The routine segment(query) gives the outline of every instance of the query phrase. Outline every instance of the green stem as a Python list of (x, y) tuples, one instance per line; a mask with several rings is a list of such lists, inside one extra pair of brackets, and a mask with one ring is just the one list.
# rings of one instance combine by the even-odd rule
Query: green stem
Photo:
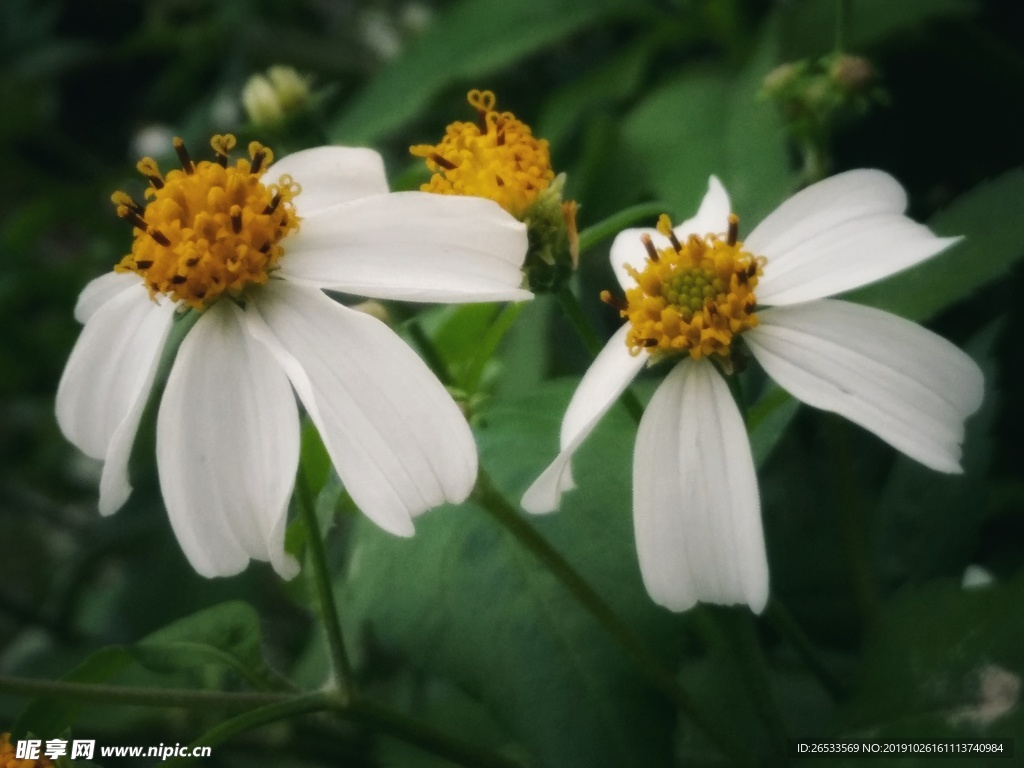
[(559, 552), (518, 513), (497, 489), (485, 471), (481, 469), (472, 496), (485, 510), (544, 565), (594, 618), (617, 644), (628, 653), (654, 684), (674, 701), (676, 705), (705, 735), (722, 753), (737, 763), (748, 764), (753, 761), (736, 744), (701, 712), (673, 674), (649, 647), (610, 607)]
[(850, 0), (836, 0), (837, 6), (837, 14), (835, 40), (835, 52), (840, 53), (844, 52), (846, 45), (850, 14)]
[[(190, 751), (199, 746), (217, 746), (237, 735), (267, 724), (314, 712), (324, 711), (332, 708), (332, 695), (323, 692), (294, 697), (288, 700), (256, 708), (220, 723), (189, 744)], [(170, 768), (190, 762), (193, 758), (178, 757), (167, 762)]]
[(296, 484), (299, 498), (299, 508), (307, 530), (307, 543), (320, 610), (321, 617), (326, 631), (332, 665), (339, 691), (345, 700), (351, 700), (355, 692), (354, 677), (345, 647), (336, 605), (334, 600), (324, 546), (321, 537), (311, 490), (303, 469), (300, 467)]
[(747, 405), (744, 395), (741, 381), (737, 373), (732, 373), (724, 376), (741, 416), (743, 422), (746, 426), (748, 433), (751, 429)]
[(445, 386), (453, 386), (453, 381), (447, 366), (437, 349), (418, 321), (414, 320), (408, 324), (408, 331), (423, 355), (428, 366)]
[[(568, 286), (563, 286), (557, 294), (559, 304), (581, 340), (594, 358), (601, 352), (604, 345), (593, 329), (575, 295)], [(633, 418), (638, 424), (643, 414), (643, 407), (633, 392), (628, 389), (620, 396), (620, 401), (629, 412)]]
[(155, 688), (133, 688), (114, 685), (45, 680), (5, 676), (0, 676), (0, 693), (24, 696), (44, 696), (77, 701), (152, 707), (199, 709), (247, 709), (281, 703), (293, 699), (293, 695), (281, 693), (262, 693), (207, 691)]
[(666, 212), (668, 206), (660, 201), (640, 204), (624, 209), (581, 231), (579, 235), (579, 253), (582, 254), (602, 241), (616, 234), (625, 228), (643, 219), (654, 219), (661, 214)]
[(846, 686), (828, 667), (815, 646), (790, 613), (775, 596), (770, 596), (765, 616), (791, 646), (811, 673), (815, 675), (821, 685), (835, 700), (844, 700), (847, 694)]
[(836, 414), (826, 414), (828, 430), (832, 445), (833, 460), (837, 487), (837, 503), (840, 509), (844, 538), (858, 607), (865, 625), (869, 626), (873, 623), (877, 607), (877, 602), (863, 529), (863, 518), (860, 512), (856, 483), (853, 475), (852, 462), (848, 441), (847, 424)]
[(457, 764), (471, 768), (522, 768), (521, 764), (465, 741), (455, 739), (419, 721), (366, 700), (359, 700), (344, 716), (372, 724), (381, 731), (433, 754), (446, 758)]
[(485, 367), (497, 349), (501, 341), (512, 326), (525, 306), (525, 302), (507, 304), (500, 312), (494, 321), (489, 327), (480, 341), (476, 356), (465, 377), (466, 388), (471, 394), (477, 391)]
[(771, 688), (767, 665), (758, 639), (753, 615), (745, 608), (731, 608), (715, 606), (704, 606), (705, 612), (710, 615), (731, 646), (743, 678), (747, 683), (755, 705), (773, 740), (777, 751), (784, 755), (787, 749), (787, 729), (777, 701)]
[[(266, 724), (314, 712), (330, 711), (343, 719), (364, 724), (432, 754), (468, 768), (521, 768), (520, 764), (463, 740), (452, 737), (408, 716), (363, 699), (347, 703), (336, 695), (329, 693), (315, 693), (255, 709), (221, 723), (194, 741), (189, 748), (218, 745), (235, 736)], [(191, 758), (179, 758), (170, 765), (183, 764)]]

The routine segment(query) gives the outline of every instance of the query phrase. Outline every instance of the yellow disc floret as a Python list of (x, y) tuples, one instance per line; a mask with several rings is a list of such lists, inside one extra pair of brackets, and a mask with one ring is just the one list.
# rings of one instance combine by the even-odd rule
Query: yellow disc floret
[(135, 272), (143, 277), (152, 296), (161, 293), (200, 311), (225, 294), (238, 298), (249, 285), (265, 283), (283, 252), (280, 240), (299, 227), (292, 200), (301, 191), (289, 175), (282, 176), (274, 183), (264, 184), (260, 177), (272, 160), (272, 152), (255, 141), (249, 147), (249, 156), (231, 164), (228, 157), (236, 142), (234, 136), (215, 136), (211, 141), (217, 160), (193, 163), (180, 139), (173, 141), (183, 168), (162, 176), (155, 160), (146, 157), (138, 163), (138, 169), (151, 183), (145, 194), (148, 203), (143, 207), (122, 191), (111, 195), (119, 216), (135, 225), (135, 238), (131, 252), (114, 269), (118, 272)]
[(499, 113), (495, 110), (496, 98), (492, 92), (473, 90), (468, 93), (467, 100), (478, 112), (480, 123), (456, 122), (449, 125), (441, 142), (436, 145), (419, 145), (409, 148), (412, 154), (426, 159), (429, 169), (434, 173), (429, 182), (421, 186), (422, 191), (437, 193), (485, 197), (493, 200), (518, 219), (522, 220), (527, 210), (553, 179), (548, 142), (534, 137), (530, 128), (510, 112)]
[(16, 751), (10, 740), (11, 733), (4, 733), (0, 734), (0, 768), (48, 768), (54, 764), (50, 759), (44, 756), (33, 759), (26, 759), (18, 758)]
[[(736, 217), (730, 217), (728, 234), (692, 235), (681, 243), (673, 233), (667, 216), (661, 216), (657, 229), (671, 241), (671, 247), (656, 249), (649, 236), (641, 237), (649, 255), (642, 270), (626, 264), (626, 270), (638, 285), (626, 291), (626, 303), (620, 307), (620, 314), (629, 320), (631, 327), (627, 333), (627, 343), (634, 356), (645, 349), (656, 359), (671, 355), (687, 353), (694, 359), (714, 354), (727, 358), (734, 335), (757, 325), (755, 288), (766, 260), (743, 251), (743, 244), (736, 240)], [(601, 297), (613, 304), (606, 291)]]

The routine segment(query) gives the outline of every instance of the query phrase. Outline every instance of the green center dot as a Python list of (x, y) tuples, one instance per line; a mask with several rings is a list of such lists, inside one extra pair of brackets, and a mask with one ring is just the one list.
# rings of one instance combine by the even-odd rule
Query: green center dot
[(685, 320), (689, 321), (693, 313), (702, 309), (706, 303), (719, 295), (727, 292), (728, 284), (712, 270), (698, 267), (692, 267), (678, 271), (663, 285), (662, 294), (669, 303), (678, 307)]

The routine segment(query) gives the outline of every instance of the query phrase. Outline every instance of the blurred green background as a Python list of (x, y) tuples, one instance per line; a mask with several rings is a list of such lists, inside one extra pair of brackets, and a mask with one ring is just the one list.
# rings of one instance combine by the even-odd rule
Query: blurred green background
[[(136, 446), (133, 499), (114, 517), (101, 520), (96, 510), (98, 467), (61, 438), (52, 413), (57, 381), (80, 328), (71, 315), (78, 292), (130, 249), (130, 229), (114, 215), (108, 194), (137, 183), (133, 165), (142, 154), (169, 154), (171, 136), (183, 135), (197, 157), (213, 132), (260, 138), (279, 154), (324, 142), (371, 146), (382, 152), (395, 187), (413, 188), (426, 177), (408, 145), (436, 141), (449, 121), (472, 118), (465, 91), (485, 87), (550, 143), (556, 172), (565, 171), (582, 229), (634, 203), (658, 200), (677, 221), (691, 215), (712, 172), (723, 178), (746, 231), (800, 185), (806, 144), (798, 110), (763, 95), (763, 78), (781, 64), (827, 55), (835, 48), (837, 3), (825, 0), (464, 0), (457, 2), (226, 0), (6, 0), (0, 7), (0, 556), (0, 673), (58, 679), (89, 658), (80, 680), (236, 689), (253, 681), (222, 664), (156, 663), (91, 655), (103, 647), (130, 645), (174, 620), (229, 601), (247, 601), (257, 614), (235, 605), (217, 618), (246, 637), (232, 650), (312, 688), (324, 682), (325, 658), (302, 578), (284, 586), (264, 563), (235, 578), (209, 581), (195, 575), (181, 554), (162, 510), (153, 461), (152, 418)], [(579, 455), (577, 483), (559, 514), (534, 522), (679, 672), (713, 717), (767, 761), (778, 760), (778, 735), (910, 738), (1024, 735), (1024, 474), (1020, 469), (1024, 359), (1014, 319), (1024, 287), (1024, 140), (1024, 7), (1013, 0), (850, 0), (843, 49), (868, 58), (876, 74), (869, 99), (839, 113), (819, 137), (829, 173), (874, 166), (896, 175), (911, 196), (910, 216), (966, 241), (913, 271), (858, 292), (855, 298), (925, 323), (970, 352), (986, 371), (986, 403), (968, 424), (963, 477), (939, 476), (901, 457), (871, 435), (807, 410), (777, 412), (755, 434), (774, 593), (806, 632), (843, 690), (834, 696), (802, 664), (776, 621), (758, 619), (754, 660), (730, 646), (728, 631), (739, 612), (702, 607), (678, 618), (650, 605), (638, 578), (629, 511), (629, 461), (636, 425), (615, 411)], [(342, 614), (364, 688), (382, 701), (530, 764), (549, 766), (716, 764), (716, 752), (645, 680), (535, 562), (470, 504), (422, 517), (414, 540), (390, 539), (336, 502), (338, 487), (322, 477), (321, 508), (333, 555)], [(470, 401), (484, 461), (514, 500), (555, 453), (559, 418), (589, 356), (549, 296), (527, 306), (481, 381), (458, 381)], [(217, 749), (205, 765), (443, 765), (447, 763), (360, 730), (308, 719), (259, 729)], [(67, 728), (105, 744), (185, 743), (218, 721), (215, 713), (92, 707), (76, 715), (44, 703), (25, 720), (25, 699), (0, 695), (0, 732), (18, 722), (50, 737)], [(260, 128), (248, 120), (239, 96), (249, 76), (285, 63), (311, 79), (313, 100), (281, 124)], [(428, 310), (420, 318), (454, 372), (464, 369), (496, 309)], [(595, 299), (613, 281), (604, 244), (583, 255), (577, 292), (593, 323), (609, 334), (618, 319)], [(994, 582), (971, 590), (960, 587), (967, 566), (981, 566)], [(833, 460), (837, 451), (850, 455), (849, 473)]]

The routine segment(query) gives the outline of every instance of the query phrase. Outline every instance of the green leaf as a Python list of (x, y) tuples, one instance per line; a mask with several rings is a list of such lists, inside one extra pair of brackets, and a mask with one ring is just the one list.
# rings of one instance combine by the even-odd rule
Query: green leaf
[(595, 0), (581, 4), (573, 0), (463, 0), (438, 13), (429, 29), (371, 82), (350, 104), (329, 132), (333, 140), (345, 143), (370, 143), (395, 130), (422, 112), (434, 96), (451, 84), (483, 77), (497, 72), (526, 56), (533, 54), (610, 17), (620, 17), (644, 9), (647, 4), (634, 0)]
[(764, 464), (786, 431), (798, 411), (800, 403), (793, 397), (772, 382), (759, 399), (749, 409), (747, 419), (748, 428), (755, 465), (759, 467)]
[[(347, 617), (356, 623), (359, 637), (372, 639), (364, 655), (401, 656), (427, 674), (449, 680), (483, 703), (499, 725), (522, 744), (538, 766), (644, 766), (669, 764), (673, 709), (652, 690), (637, 668), (537, 560), (487, 514), (473, 504), (435, 509), (417, 520), (417, 536), (397, 540), (362, 520), (352, 532), (351, 566), (344, 585)], [(615, 408), (580, 451), (574, 465), (579, 488), (565, 496), (560, 513), (530, 520), (552, 543), (572, 561), (627, 622), (671, 657), (673, 617), (652, 605), (640, 582), (631, 529), (629, 478), (635, 425), (623, 409)], [(480, 416), (484, 425), (478, 435), (484, 463), (513, 504), (556, 451), (559, 420), (576, 382), (566, 380), (540, 385), (530, 397), (494, 403)]]
[[(80, 701), (47, 697), (41, 697), (34, 700), (25, 710), (12, 729), (15, 738), (23, 737), (30, 732), (40, 739), (56, 738), (75, 722), (85, 703)], [(79, 664), (72, 672), (62, 678), (65, 682), (90, 683), (103, 683), (132, 664), (132, 657), (121, 647), (111, 646), (96, 651)]]
[(280, 686), (275, 677), (263, 662), (261, 636), (258, 615), (252, 607), (242, 602), (228, 602), (204, 610), (176, 621), (153, 633), (128, 649), (134, 659), (146, 669), (161, 673), (196, 670), (204, 665), (213, 664), (236, 672), (251, 685), (260, 689), (271, 689)]
[(658, 43), (657, 36), (651, 35), (629, 48), (610, 57), (601, 65), (587, 72), (572, 84), (557, 91), (550, 96), (537, 123), (535, 134), (548, 140), (553, 147), (557, 147), (570, 139), (573, 133), (579, 129), (579, 121), (589, 114), (608, 111), (641, 91), (643, 78)]
[(626, 117), (622, 130), (627, 143), (643, 160), (646, 173), (656, 195), (670, 203), (678, 220), (692, 216), (707, 188), (709, 175), (716, 174), (724, 183), (745, 230), (753, 227), (792, 191), (796, 179), (790, 168), (784, 127), (774, 105), (757, 97), (763, 78), (778, 62), (773, 23), (766, 26), (755, 54), (738, 75), (718, 70), (695, 75), (690, 69), (654, 91)]
[(851, 300), (881, 308), (916, 321), (926, 320), (945, 308), (969, 296), (987, 283), (1004, 274), (1024, 253), (1024, 218), (1019, 215), (1020, 200), (1024, 199), (1024, 169), (1017, 168), (964, 194), (929, 220), (929, 226), (938, 234), (946, 236), (963, 236), (963, 240), (938, 256), (882, 282), (867, 286), (848, 295)]
[(858, 690), (842, 713), (840, 731), (844, 736), (877, 739), (1003, 737), (1024, 732), (1024, 710), (1019, 702), (1024, 667), (1024, 574), (1009, 583), (965, 589), (946, 581), (906, 590), (887, 604), (865, 650), (864, 675)]
[(876, 514), (874, 530), (875, 566), (882, 582), (900, 584), (938, 576), (960, 574), (970, 563), (988, 507), (982, 501), (987, 493), (987, 479), (992, 457), (992, 434), (999, 405), (998, 390), (990, 384), (997, 380), (998, 370), (994, 357), (994, 345), (1003, 323), (994, 323), (977, 335), (966, 349), (982, 368), (989, 386), (980, 412), (968, 418), (963, 446), (963, 474), (939, 474), (900, 454), (884, 486)]

